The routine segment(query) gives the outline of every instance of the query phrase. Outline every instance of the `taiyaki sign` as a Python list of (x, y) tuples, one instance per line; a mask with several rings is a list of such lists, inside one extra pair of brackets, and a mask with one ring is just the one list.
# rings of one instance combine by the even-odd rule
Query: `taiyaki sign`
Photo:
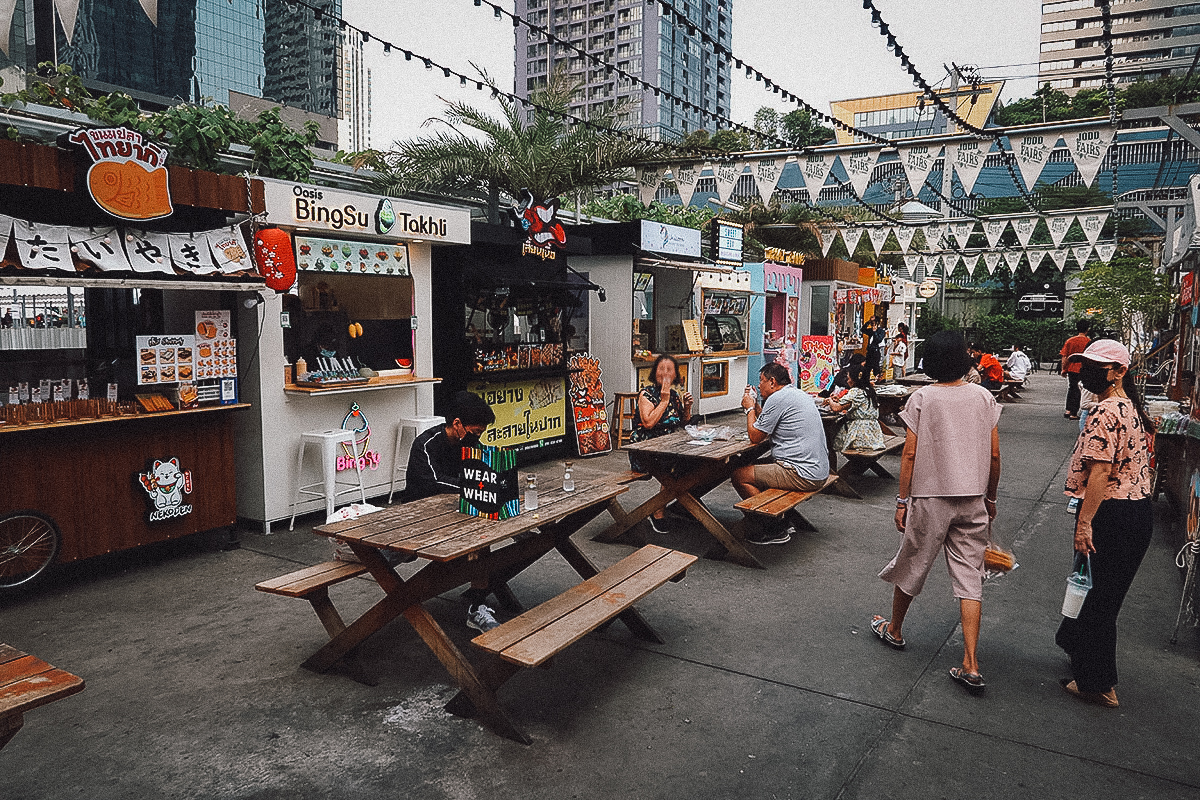
[(80, 149), (91, 162), (86, 175), (86, 187), (94, 202), (107, 213), (119, 219), (144, 221), (166, 217), (173, 213), (166, 162), (169, 151), (164, 147), (149, 141), (141, 134), (127, 128), (82, 128), (65, 135), (66, 143)]

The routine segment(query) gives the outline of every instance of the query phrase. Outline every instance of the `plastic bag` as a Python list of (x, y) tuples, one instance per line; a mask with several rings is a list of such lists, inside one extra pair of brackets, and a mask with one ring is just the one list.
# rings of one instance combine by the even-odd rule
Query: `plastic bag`
[[(327, 516), (326, 524), (358, 518), (364, 515), (384, 510), (380, 507), (361, 503), (355, 503), (336, 510), (331, 514)], [(335, 560), (359, 563), (360, 560), (347, 544), (331, 537)]]

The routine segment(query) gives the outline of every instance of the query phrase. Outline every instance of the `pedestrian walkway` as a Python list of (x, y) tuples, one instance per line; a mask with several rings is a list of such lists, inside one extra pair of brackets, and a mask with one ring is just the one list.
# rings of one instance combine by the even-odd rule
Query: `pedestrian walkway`
[[(88, 691), (43, 709), (0, 755), (0, 796), (14, 800), (136, 798), (519, 798), (523, 800), (578, 798), (1190, 798), (1200, 795), (1200, 639), (1190, 626), (1170, 645), (1182, 579), (1173, 562), (1180, 535), (1162, 522), (1120, 617), (1120, 709), (1081, 705), (1058, 687), (1068, 665), (1053, 643), (1071, 551), (1070, 523), (1061, 489), (1076, 425), (1061, 418), (1065, 378), (1037, 372), (1020, 402), (1005, 405), (1000, 424), (1003, 467), (996, 537), (1014, 547), (1019, 569), (986, 585), (979, 658), (989, 689), (973, 697), (946, 675), (962, 658), (958, 614), (943, 567), (937, 566), (905, 622), (906, 651), (890, 651), (868, 629), (872, 613), (888, 613), (891, 587), (875, 577), (899, 544), (892, 522), (896, 483), (869, 475), (851, 478), (864, 500), (821, 495), (805, 504), (805, 516), (818, 528), (783, 545), (756, 548), (765, 571), (702, 558), (671, 591), (655, 592), (638, 605), (667, 643), (647, 646), (616, 625), (560, 654), (553, 670), (521, 673), (504, 687), (534, 743), (525, 748), (441, 709), (456, 690), (407, 625), (395, 622), (360, 648), (361, 668), (380, 679), (377, 687), (299, 669), (300, 662), (327, 638), (306, 604), (254, 592), (255, 582), (329, 557), (329, 543), (307, 528), (265, 536), (244, 532), (241, 550), (222, 551), (198, 539), (148, 548), (70, 570), (38, 593), (0, 601), (0, 639), (87, 679)], [(546, 557), (511, 584), (528, 607), (576, 583), (567, 564)], [(645, 540), (701, 554), (712, 541), (689, 523), (668, 517), (668, 534), (635, 529)], [(466, 610), (455, 591), (431, 603), (430, 611), (465, 650), (474, 633), (463, 624)], [(590, 542), (609, 520), (601, 516), (575, 538), (596, 562), (609, 565), (631, 552), (633, 546)], [(334, 588), (345, 617), (354, 617), (379, 596), (372, 582), (354, 579)], [(623, 452), (575, 462), (577, 482), (628, 469)], [(736, 527), (735, 494), (727, 484), (708, 497), (719, 518)], [(561, 464), (538, 467), (544, 486), (561, 477)], [(643, 482), (631, 487), (631, 499), (648, 497), (655, 488)]]

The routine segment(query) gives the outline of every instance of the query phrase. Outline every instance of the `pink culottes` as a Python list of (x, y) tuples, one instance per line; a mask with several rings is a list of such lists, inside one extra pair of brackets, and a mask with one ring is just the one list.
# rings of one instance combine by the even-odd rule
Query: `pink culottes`
[(894, 584), (911, 597), (919, 594), (938, 554), (943, 548), (955, 598), (981, 601), (985, 550), (988, 540), (988, 519), (983, 496), (963, 497), (911, 497), (903, 540), (897, 554), (879, 574), (880, 578)]

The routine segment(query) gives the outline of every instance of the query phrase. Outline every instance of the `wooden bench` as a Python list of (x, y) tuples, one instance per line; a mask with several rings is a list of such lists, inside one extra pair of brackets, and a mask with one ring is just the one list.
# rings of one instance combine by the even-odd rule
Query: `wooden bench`
[(331, 639), (345, 630), (345, 624), (329, 598), (328, 587), (366, 573), (368, 569), (360, 563), (340, 561), (329, 561), (255, 584), (256, 590), (268, 593), (305, 599), (309, 601)]
[(768, 489), (735, 504), (735, 508), (750, 513), (778, 519), (788, 511), (792, 511), (799, 529), (815, 531), (815, 527), (798, 512), (794, 510), (796, 506), (836, 484), (840, 479), (839, 474), (831, 472), (820, 489), (809, 491), (792, 491), (775, 488)]
[(1002, 383), (1001, 388), (992, 390), (993, 396), (1000, 402), (1014, 402), (1020, 399), (1019, 390), (1024, 388), (1024, 381), (1007, 380)]
[(626, 485), (630, 483), (646, 480), (648, 480), (652, 477), (647, 473), (630, 470), (612, 477), (612, 482), (621, 485)]
[(23, 726), (23, 714), (27, 711), (82, 691), (85, 686), (83, 679), (0, 642), (0, 750), (4, 747)]
[(878, 461), (882, 456), (902, 450), (907, 437), (903, 435), (890, 435), (884, 437), (884, 448), (875, 450), (848, 449), (839, 452), (846, 458), (847, 463), (838, 473), (844, 477), (848, 475), (861, 475), (869, 469), (880, 477), (889, 478), (894, 477)]

